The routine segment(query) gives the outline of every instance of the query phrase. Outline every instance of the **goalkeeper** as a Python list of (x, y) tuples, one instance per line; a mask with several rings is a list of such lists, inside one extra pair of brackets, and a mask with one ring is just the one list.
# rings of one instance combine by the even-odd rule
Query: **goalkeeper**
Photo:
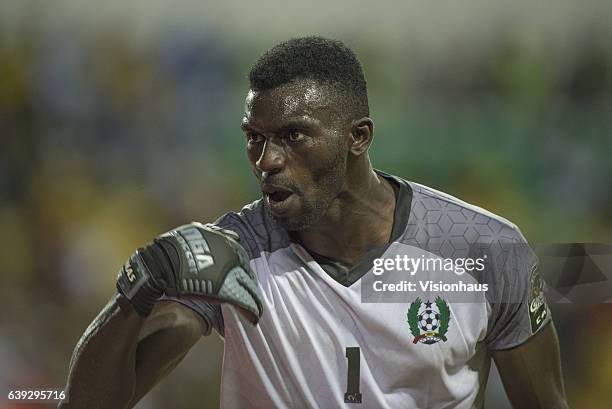
[[(225, 339), (220, 402), (222, 409), (271, 408), (355, 408), (482, 409), (490, 363), (494, 360), (514, 408), (566, 408), (557, 337), (538, 268), (538, 261), (516, 224), (442, 192), (373, 168), (368, 155), (375, 128), (369, 113), (366, 84), (361, 66), (354, 53), (340, 42), (313, 36), (283, 42), (264, 54), (252, 67), (242, 123), (247, 157), (263, 196), (238, 212), (227, 212), (212, 225), (189, 224), (163, 235), (134, 254), (118, 274), (118, 294), (88, 329), (74, 353), (63, 408), (131, 408), (151, 387), (176, 366), (202, 334), (217, 332)], [(361, 302), (375, 276), (372, 267), (378, 259), (394, 260), (426, 256), (434, 260), (472, 258), (472, 248), (488, 256), (484, 270), (465, 272), (460, 279), (473, 285), (487, 284), (488, 291), (477, 292), (467, 303), (445, 292), (431, 290), (372, 302)], [(422, 281), (442, 278), (437, 272), (419, 271)], [(419, 136), (406, 135), (407, 144)]]

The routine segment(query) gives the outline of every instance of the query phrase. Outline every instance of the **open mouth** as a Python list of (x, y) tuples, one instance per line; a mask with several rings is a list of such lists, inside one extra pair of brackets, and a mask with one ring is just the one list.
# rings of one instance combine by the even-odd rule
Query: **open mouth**
[(276, 214), (286, 213), (295, 203), (295, 201), (291, 199), (295, 196), (293, 192), (284, 188), (278, 186), (270, 185), (262, 185), (262, 191), (271, 211)]
[(292, 195), (293, 193), (289, 191), (273, 191), (275, 192), (266, 193), (267, 197), (269, 198), (270, 202), (282, 202)]

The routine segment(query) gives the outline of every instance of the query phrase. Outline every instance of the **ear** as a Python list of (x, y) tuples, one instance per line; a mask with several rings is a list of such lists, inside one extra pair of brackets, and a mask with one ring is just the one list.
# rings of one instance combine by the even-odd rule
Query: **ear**
[(351, 139), (349, 149), (354, 155), (360, 155), (367, 152), (373, 138), (373, 129), (374, 125), (372, 119), (368, 117), (363, 117), (363, 118), (353, 121), (351, 125)]

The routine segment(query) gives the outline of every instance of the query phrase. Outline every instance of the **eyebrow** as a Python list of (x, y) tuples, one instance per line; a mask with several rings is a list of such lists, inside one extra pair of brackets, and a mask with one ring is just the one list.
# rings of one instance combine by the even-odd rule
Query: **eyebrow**
[[(294, 129), (299, 130), (309, 130), (317, 125), (318, 121), (308, 118), (296, 118), (290, 120), (278, 128), (274, 130), (274, 133), (280, 133), (285, 131)], [(241, 129), (244, 131), (252, 131), (256, 132), (261, 133), (261, 132), (249, 124), (244, 121), (241, 125)]]

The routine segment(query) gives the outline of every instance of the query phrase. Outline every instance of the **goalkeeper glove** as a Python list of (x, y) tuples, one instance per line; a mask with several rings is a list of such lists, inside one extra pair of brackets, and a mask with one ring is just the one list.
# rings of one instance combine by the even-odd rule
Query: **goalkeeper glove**
[(212, 225), (194, 222), (180, 227), (159, 236), (146, 246), (138, 249), (128, 260), (118, 273), (117, 280), (117, 291), (127, 299), (141, 316), (149, 315), (156, 301), (163, 295), (178, 297), (185, 295), (201, 296), (232, 304), (245, 310), (251, 323), (257, 323), (263, 312), (262, 297), (258, 286), (256, 277), (249, 267), (249, 258), (243, 247), (237, 242), (238, 236), (235, 232)]

